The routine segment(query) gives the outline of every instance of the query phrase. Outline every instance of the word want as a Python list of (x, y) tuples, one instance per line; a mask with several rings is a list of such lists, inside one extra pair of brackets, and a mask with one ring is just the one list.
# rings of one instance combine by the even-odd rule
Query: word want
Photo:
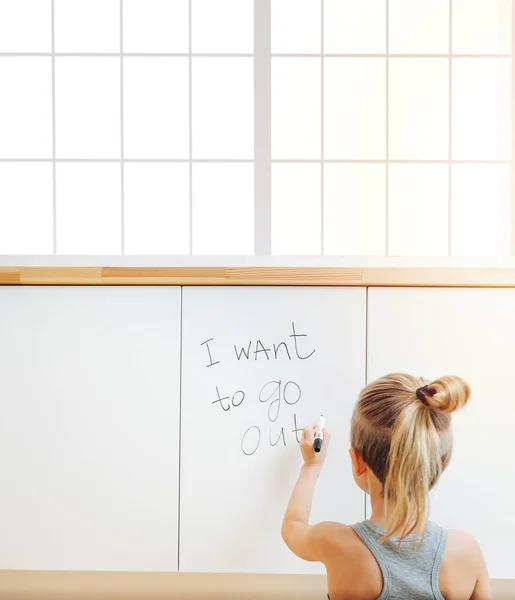
[[(268, 344), (260, 339), (254, 341), (250, 340), (247, 344), (239, 346), (234, 345), (234, 351), (237, 361), (250, 360), (258, 361), (258, 357), (262, 360), (276, 360), (281, 356), (291, 360), (293, 356), (300, 360), (307, 360), (315, 353), (315, 349), (308, 352), (300, 348), (301, 344), (301, 338), (306, 338), (307, 334), (297, 333), (295, 323), (292, 321), (291, 326), (292, 333), (288, 337), (293, 339), (289, 346), (286, 341), (281, 341), (277, 343)], [(201, 346), (205, 346), (208, 354), (209, 362), (205, 367), (213, 367), (221, 362), (214, 359), (210, 343), (215, 341), (213, 337), (201, 343)]]

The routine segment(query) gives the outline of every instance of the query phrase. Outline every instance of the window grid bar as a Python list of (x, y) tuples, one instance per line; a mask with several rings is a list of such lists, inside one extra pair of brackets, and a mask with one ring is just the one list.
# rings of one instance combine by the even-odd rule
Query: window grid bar
[[(426, 54), (378, 53), (323, 53), (324, 58), (384, 58), (387, 56), (391, 58), (448, 58), (450, 53), (438, 54)], [(512, 54), (452, 54), (453, 58), (459, 59), (482, 58), (489, 58), (493, 59), (506, 58), (511, 58)], [(321, 54), (315, 53), (279, 53), (272, 54), (272, 58), (316, 58), (321, 56)]]
[(449, 166), (448, 169), (448, 255), (452, 257), (452, 90), (452, 74), (453, 60), (452, 56), (453, 42), (453, 4), (452, 0), (449, 0), (449, 48), (448, 71), (448, 101), (449, 105), (448, 110), (448, 124), (449, 128), (448, 137)]
[(120, 163), (121, 189), (121, 252), (122, 256), (125, 255), (125, 196), (124, 175), (125, 171), (124, 164), (124, 76), (123, 33), (123, 0), (120, 0), (119, 4), (120, 48), (120, 139), (120, 151), (121, 159)]
[(385, 4), (386, 12), (386, 29), (385, 34), (386, 56), (385, 87), (385, 170), (385, 256), (389, 256), (389, 166), (390, 162), (389, 157), (389, 56), (389, 0), (386, 0)]
[(272, 210), (271, 155), (271, 10), (271, 0), (254, 0), (254, 161), (244, 161), (254, 163), (254, 255), (272, 255), (272, 221), (271, 214)]
[(52, 186), (52, 207), (53, 213), (52, 217), (53, 223), (53, 254), (57, 255), (57, 205), (56, 186), (57, 182), (56, 167), (56, 111), (55, 74), (55, 0), (51, 0), (51, 7), (51, 61), (52, 63), (51, 68), (52, 80), (51, 84), (52, 104)]
[(189, 162), (189, 254), (193, 256), (193, 159), (192, 144), (193, 136), (192, 93), (192, 0), (188, 0), (188, 80), (188, 84), (189, 88), (188, 93), (189, 104), (188, 123), (189, 153), (188, 164)]
[[(347, 164), (383, 164), (387, 163), (392, 164), (506, 164), (512, 164), (512, 160), (466, 159), (454, 159), (450, 160), (446, 159), (389, 159), (387, 162), (386, 159), (324, 159), (324, 163)], [(217, 159), (197, 159), (181, 158), (177, 159), (159, 158), (123, 158), (124, 163), (234, 163), (255, 163), (254, 159), (239, 159), (235, 158)], [(55, 163), (116, 163), (121, 162), (122, 158), (56, 158)], [(0, 158), (0, 162), (6, 163), (13, 162), (29, 162), (54, 163), (54, 158)], [(308, 163), (316, 164), (323, 161), (320, 159), (271, 159), (271, 163)]]
[[(133, 53), (122, 52), (106, 53), (96, 53), (92, 52), (88, 53), (44, 52), (0, 52), (0, 57), (92, 57), (118, 57), (122, 56), (126, 58), (134, 57), (143, 58), (161, 57), (194, 58), (252, 58), (255, 53)], [(270, 55), (273, 58), (301, 58), (308, 57), (318, 58), (322, 55), (327, 58), (384, 58), (387, 54), (383, 53), (296, 53), (275, 53)], [(472, 58), (491, 59), (511, 58), (513, 54), (451, 54), (454, 59), (468, 59)], [(392, 58), (448, 58), (449, 53), (441, 54), (407, 54), (391, 53), (387, 55)]]
[[(450, 163), (455, 164), (510, 164), (511, 160), (468, 159), (387, 159), (325, 159), (324, 163), (347, 163), (354, 164), (359, 163), (382, 164), (386, 163), (393, 164), (446, 164)], [(273, 159), (272, 162), (283, 163), (319, 163), (322, 159)], [(229, 162), (233, 162), (231, 159)]]
[(324, 49), (324, 21), (325, 11), (324, 0), (321, 0), (321, 53), (320, 57), (321, 65), (321, 79), (320, 118), (321, 131), (320, 136), (320, 150), (321, 154), (320, 171), (320, 229), (321, 239), (320, 241), (321, 255), (325, 256), (325, 229), (324, 225), (325, 191), (325, 171), (324, 167), (325, 149), (324, 132), (325, 122), (324, 117), (325, 101), (324, 88), (325, 84), (324, 73), (324, 66), (325, 60)]
[(0, 52), (0, 57), (49, 57), (53, 56), (60, 57), (121, 57), (136, 57), (140, 58), (151, 57), (178, 57), (187, 58), (192, 57), (207, 58), (214, 57), (212, 58), (253, 57), (253, 53), (163, 53), (138, 53), (116, 52), (105, 53), (91, 52), (30, 52), (26, 53), (20, 52)]

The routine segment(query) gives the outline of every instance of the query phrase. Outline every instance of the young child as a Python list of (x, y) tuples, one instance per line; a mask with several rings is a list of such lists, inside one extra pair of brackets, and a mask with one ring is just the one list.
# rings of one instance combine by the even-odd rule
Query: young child
[(313, 492), (328, 449), (329, 435), (325, 429), (322, 450), (316, 454), (313, 449), (316, 426), (305, 427), (300, 445), (304, 463), (290, 500), (282, 525), (282, 537), (290, 549), (303, 560), (322, 562), (326, 567), (330, 600), (492, 600), (487, 569), (479, 546), (470, 534), (457, 531), (446, 531), (428, 519), (429, 493), (450, 461), (452, 449), (451, 414), (465, 405), (470, 395), (468, 383), (457, 377), (443, 377), (431, 383), (405, 374), (391, 374), (367, 385), (361, 392), (352, 417), (350, 453), (355, 481), (360, 488), (370, 495), (372, 510), (370, 519), (351, 526), (330, 522), (309, 525)]

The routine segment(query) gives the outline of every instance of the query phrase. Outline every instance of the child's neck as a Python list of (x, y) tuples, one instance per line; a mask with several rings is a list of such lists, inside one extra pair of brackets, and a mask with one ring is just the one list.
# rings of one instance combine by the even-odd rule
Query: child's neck
[(369, 515), (369, 520), (376, 525), (384, 529), (386, 528), (386, 519), (384, 507), (384, 501), (380, 493), (374, 493), (373, 489), (370, 495), (370, 502), (372, 507), (372, 511), (370, 517)]
[(385, 513), (384, 502), (381, 491), (375, 490), (372, 486), (370, 497), (370, 503), (372, 507), (372, 511), (370, 516), (368, 518), (369, 521), (385, 530), (386, 530), (388, 525), (387, 520)]

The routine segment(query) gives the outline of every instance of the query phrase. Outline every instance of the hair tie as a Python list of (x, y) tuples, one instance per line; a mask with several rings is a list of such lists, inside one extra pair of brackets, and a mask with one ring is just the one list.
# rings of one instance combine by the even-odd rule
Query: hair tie
[(427, 400), (428, 385), (424, 385), (416, 390), (416, 397), (425, 405), (429, 407), (430, 406)]

